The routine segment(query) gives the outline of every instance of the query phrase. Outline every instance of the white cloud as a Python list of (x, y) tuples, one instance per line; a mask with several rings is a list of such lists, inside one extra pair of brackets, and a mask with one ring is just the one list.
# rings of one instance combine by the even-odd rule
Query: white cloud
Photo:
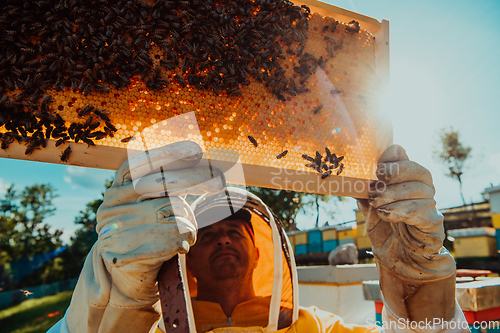
[(65, 182), (71, 185), (73, 189), (81, 188), (89, 190), (104, 190), (104, 185), (106, 180), (114, 176), (114, 171), (85, 168), (80, 167), (68, 166), (63, 177)]
[(496, 170), (500, 175), (500, 151), (499, 153), (493, 154), (490, 156), (489, 161), (489, 165), (496, 169)]

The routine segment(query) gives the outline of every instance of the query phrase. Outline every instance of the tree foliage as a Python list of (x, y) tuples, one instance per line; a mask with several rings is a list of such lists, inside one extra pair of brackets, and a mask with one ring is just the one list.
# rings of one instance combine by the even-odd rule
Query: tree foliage
[(463, 194), (462, 181), (463, 172), (465, 171), (466, 162), (471, 156), (471, 152), (472, 148), (464, 145), (459, 138), (459, 132), (451, 129), (442, 129), (440, 133), (441, 148), (433, 153), (436, 159), (445, 164), (449, 171), (446, 175), (451, 178), (458, 180), (460, 187), (460, 193), (464, 206), (465, 202)]
[[(318, 227), (320, 203), (328, 203), (334, 207), (330, 202), (332, 196), (321, 194), (311, 194), (303, 192), (298, 192), (282, 190), (278, 190), (252, 186), (250, 186), (246, 189), (260, 197), (282, 221), (288, 231), (296, 230), (296, 216), (300, 211), (304, 211), (309, 207), (312, 211), (316, 210), (316, 227)], [(333, 210), (326, 208), (327, 211), (333, 215)], [(337, 197), (339, 201), (342, 198)]]
[(8, 188), (3, 199), (0, 200), (0, 251), (2, 260), (0, 264), (12, 261), (57, 249), (62, 245), (60, 238), (62, 234), (62, 230), (56, 230), (52, 231), (48, 225), (43, 223), (44, 219), (52, 215), (55, 210), (52, 200), (57, 197), (54, 190), (49, 184), (36, 185), (26, 187), (21, 193), (16, 191), (13, 185)]
[[(46, 266), (43, 275), (38, 272), (30, 272), (26, 266), (23, 270), (24, 262), (31, 263), (30, 267), (37, 267), (36, 263), (29, 259), (59, 249), (62, 245), (61, 237), (62, 231), (53, 229), (43, 221), (53, 214), (55, 210), (52, 200), (57, 197), (54, 189), (48, 184), (35, 185), (26, 187), (18, 193), (12, 184), (7, 190), (4, 196), (0, 201), (0, 263), (2, 273), (1, 282), (5, 287), (14, 286), (27, 276), (33, 275), (32, 282), (40, 284), (48, 281), (42, 279), (51, 275), (50, 265)], [(49, 263), (54, 265), (54, 260)]]

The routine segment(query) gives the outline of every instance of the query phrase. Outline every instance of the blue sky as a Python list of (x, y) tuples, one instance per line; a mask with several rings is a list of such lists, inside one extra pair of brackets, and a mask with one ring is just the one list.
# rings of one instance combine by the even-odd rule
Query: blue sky
[[(390, 22), (391, 78), (391, 89), (386, 108), (392, 120), (394, 129), (394, 142), (405, 147), (410, 158), (425, 166), (432, 172), (437, 190), (436, 198), (439, 208), (446, 208), (461, 204), (457, 181), (444, 176), (446, 169), (432, 158), (432, 152), (438, 148), (438, 134), (440, 129), (452, 127), (460, 132), (461, 141), (472, 148), (473, 157), (463, 177), (464, 196), (467, 202), (482, 200), (481, 193), (491, 184), (500, 186), (500, 107), (497, 100), (500, 95), (500, 1), (426, 0), (413, 1), (373, 0), (337, 0), (328, 3), (372, 17), (380, 21), (384, 18)], [(77, 227), (74, 223), (74, 218), (90, 201), (100, 197), (104, 182), (115, 174), (111, 171), (4, 159), (0, 159), (0, 193), (12, 182), (18, 190), (35, 183), (51, 183), (59, 196), (54, 202), (58, 208), (56, 214), (47, 220), (52, 226), (65, 230), (66, 241)], [(354, 219), (355, 200), (349, 199), (339, 207), (336, 222)], [(299, 218), (299, 228), (313, 227), (315, 217), (302, 214)], [(326, 214), (322, 214), (321, 221), (332, 220)]]

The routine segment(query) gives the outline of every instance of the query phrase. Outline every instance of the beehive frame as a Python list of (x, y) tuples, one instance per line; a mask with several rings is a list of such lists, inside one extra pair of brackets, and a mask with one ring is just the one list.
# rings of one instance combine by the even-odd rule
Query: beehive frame
[[(355, 187), (354, 184), (365, 183), (369, 180), (350, 177), (339, 177), (332, 175), (327, 178), (329, 186), (315, 186), (308, 188), (297, 188), (290, 185), (298, 181), (302, 184), (319, 184), (322, 180), (316, 172), (286, 173), (286, 177), (274, 177), (278, 174), (283, 174), (283, 168), (241, 163), (245, 176), (244, 183), (248, 185), (331, 194), (344, 195), (356, 197), (366, 197), (368, 186)], [(348, 11), (337, 7), (316, 1), (306, 1), (304, 2), (295, 2), (296, 5), (307, 5), (313, 12), (332, 18), (341, 22), (349, 22), (353, 20), (359, 22), (361, 28), (370, 32), (375, 38), (375, 46), (376, 74), (382, 85), (388, 85), (389, 69), (389, 27), (387, 21), (379, 22), (371, 18)], [(72, 154), (68, 164), (79, 166), (116, 170), (127, 157), (127, 148), (101, 146), (89, 147), (84, 143), (71, 143)], [(56, 140), (49, 139), (46, 148), (34, 151), (30, 156), (25, 154), (26, 146), (15, 142), (6, 150), (0, 150), (0, 157), (55, 163), (61, 163), (60, 156), (65, 146), (55, 147)], [(228, 183), (242, 184), (240, 174), (226, 173)], [(378, 154), (393, 140), (390, 138), (382, 143), (378, 142)], [(217, 163), (225, 164), (224, 160)]]

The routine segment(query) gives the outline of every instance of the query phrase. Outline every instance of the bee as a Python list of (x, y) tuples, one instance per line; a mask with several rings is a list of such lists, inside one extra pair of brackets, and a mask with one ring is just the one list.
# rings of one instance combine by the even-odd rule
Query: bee
[(23, 293), (25, 297), (27, 297), (32, 294), (34, 293), (27, 290), (20, 289), (21, 290), (19, 291)]
[(84, 142), (89, 146), (87, 147), (94, 146), (95, 146), (95, 143), (90, 139), (86, 138), (82, 138), (83, 143)]
[(298, 48), (296, 53), (297, 57), (301, 57), (303, 54), (304, 49), (304, 45), (300, 45), (302, 46), (298, 46), (300, 47)]
[(304, 155), (303, 153), (302, 158), (309, 161), (314, 162), (314, 158), (311, 157), (305, 154)]
[(72, 123), (69, 128), (68, 131), (69, 136), (70, 134), (71, 139), (74, 139), (75, 132), (77, 131), (77, 125), (76, 123)]
[(311, 74), (310, 73), (306, 75), (300, 80), (300, 84), (303, 84), (307, 81)]
[(321, 179), (324, 179), (331, 175), (332, 171), (330, 170), (327, 171), (323, 173), (322, 172)]
[(352, 33), (358, 33), (360, 30), (360, 25), (357, 21), (353, 20), (349, 22), (346, 27), (346, 31)]
[(95, 131), (97, 132), (90, 133), (88, 137), (89, 138), (95, 138), (96, 140), (100, 140), (106, 137), (108, 135), (104, 132), (100, 131)]
[(94, 110), (94, 114), (95, 114), (100, 117), (100, 118), (106, 122), (109, 122), (110, 120), (106, 113), (103, 111), (101, 111), (97, 109)]
[(337, 29), (339, 22), (335, 20), (333, 24), (332, 23), (330, 31), (333, 32), (331, 33), (335, 32), (336, 28)]
[(285, 102), (286, 100), (286, 99), (283, 95), (278, 93), (277, 96), (280, 101)]
[(339, 170), (338, 168), (337, 175), (340, 175), (343, 170), (344, 164), (342, 163), (340, 163)]
[(106, 133), (106, 136), (113, 137), (114, 137), (114, 132), (110, 129), (107, 127), (104, 128), (104, 129)]
[(68, 146), (63, 152), (60, 156), (60, 159), (61, 161), (66, 163), (69, 159), (69, 157), (71, 153), (71, 146)]
[(334, 56), (334, 49), (329, 45), (328, 45), (324, 48), (326, 49), (328, 54), (330, 58), (333, 58)]
[(100, 126), (100, 122), (95, 122), (91, 124), (90, 124), (88, 128), (88, 130), (92, 131), (96, 129), (96, 128)]
[(92, 115), (91, 117), (90, 115), (85, 122), (83, 126), (85, 128), (86, 128), (92, 123), (93, 119)]
[(332, 89), (330, 92), (331, 96), (332, 95), (340, 94), (341, 92), (340, 90), (336, 89)]
[(109, 122), (110, 121), (105, 121), (105, 123), (108, 129), (109, 128), (112, 132), (116, 132), (117, 130), (114, 125)]
[(174, 77), (174, 79), (183, 89), (186, 85), (186, 82), (185, 81), (182, 77), (182, 76), (176, 74)]
[(127, 143), (131, 141), (135, 140), (135, 137), (131, 136), (132, 137), (128, 137), (121, 140), (122, 143)]
[(87, 115), (94, 110), (94, 107), (89, 105), (88, 105), (84, 107), (78, 114), (79, 117), (83, 117)]
[(288, 151), (289, 150), (286, 150), (284, 151), (278, 155), (277, 156), (277, 157), (275, 158), (280, 159), (285, 156), (287, 155)]
[(48, 140), (51, 136), (51, 134), (54, 128), (52, 125), (50, 125), (46, 127), (45, 136)]
[(321, 56), (318, 60), (317, 62), (318, 66), (324, 69), (324, 67), (325, 67), (328, 60), (328, 59), (322, 57), (324, 56)]
[(34, 142), (31, 142), (27, 147), (25, 151), (25, 155), (29, 155), (32, 154), (35, 149), (40, 149), (38, 144), (35, 140)]
[(60, 139), (58, 139), (55, 144), (56, 147), (58, 147), (66, 142), (66, 140), (62, 138)]
[(258, 147), (258, 143), (257, 143), (256, 139), (251, 136), (248, 136), (249, 141), (256, 147)]
[(315, 162), (318, 166), (321, 165), (322, 161), (322, 156), (317, 150), (315, 156), (314, 160), (314, 164)]
[(332, 38), (327, 36), (324, 36), (324, 40), (328, 43), (330, 44), (334, 44), (336, 43), (335, 39)]
[(321, 105), (318, 106), (313, 109), (313, 113), (315, 114), (319, 113), (319, 112), (323, 107), (322, 103)]
[(52, 101), (52, 96), (50, 95), (44, 95), (41, 101), (41, 110), (43, 111), (47, 110), (48, 104), (50, 104)]

